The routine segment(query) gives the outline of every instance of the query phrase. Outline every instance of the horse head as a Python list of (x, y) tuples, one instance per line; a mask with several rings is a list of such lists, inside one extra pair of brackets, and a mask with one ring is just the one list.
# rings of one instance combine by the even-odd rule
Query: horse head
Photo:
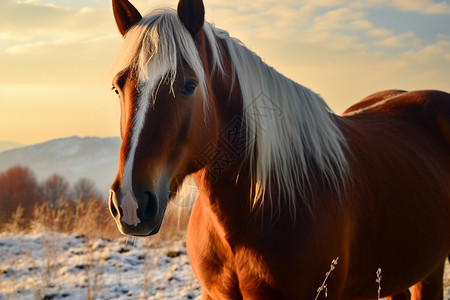
[(122, 142), (120, 153), (118, 174), (111, 187), (109, 200), (110, 210), (121, 232), (127, 234), (144, 236), (154, 234), (159, 231), (168, 202), (180, 186), (186, 176), (202, 168), (205, 162), (205, 157), (198, 157), (199, 153), (216, 138), (217, 122), (212, 105), (209, 79), (208, 59), (198, 50), (204, 47), (204, 33), (202, 29), (204, 18), (204, 10), (202, 1), (180, 1), (177, 12), (173, 11), (159, 13), (143, 18), (135, 7), (126, 0), (113, 0), (114, 15), (120, 32), (124, 37), (124, 44), (116, 62), (117, 73), (113, 82), (113, 89), (119, 96), (121, 108), (121, 132)]

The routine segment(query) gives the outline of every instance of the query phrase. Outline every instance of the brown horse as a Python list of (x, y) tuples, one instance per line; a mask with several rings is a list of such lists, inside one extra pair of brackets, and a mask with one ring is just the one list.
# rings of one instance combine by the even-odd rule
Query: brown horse
[(187, 248), (194, 273), (202, 285), (204, 299), (313, 299), (325, 296), (324, 288), (330, 299), (376, 299), (378, 294), (377, 271), (381, 267), (381, 296), (395, 295), (394, 299), (409, 298), (408, 287), (415, 285), (411, 290), (416, 299), (442, 299), (443, 266), (450, 249), (450, 94), (436, 91), (387, 91), (372, 95), (352, 107), (342, 116), (335, 115), (318, 95), (278, 73), (226, 32), (204, 21), (204, 7), (201, 0), (180, 0), (177, 11), (168, 9), (156, 10), (144, 18), (127, 0), (113, 0), (114, 16), (125, 40), (115, 65), (117, 73), (112, 86), (120, 98), (122, 143), (118, 174), (110, 193), (110, 210), (120, 230), (125, 234), (144, 236), (155, 234), (159, 231), (167, 203), (180, 188), (188, 175), (195, 177), (198, 189), (188, 229)]

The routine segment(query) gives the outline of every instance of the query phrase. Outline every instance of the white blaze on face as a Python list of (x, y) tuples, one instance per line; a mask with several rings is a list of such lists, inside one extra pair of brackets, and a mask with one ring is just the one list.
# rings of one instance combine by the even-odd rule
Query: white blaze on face
[(132, 182), (134, 161), (137, 147), (141, 133), (145, 123), (147, 114), (152, 102), (152, 96), (167, 68), (163, 71), (164, 68), (149, 68), (149, 72), (152, 76), (151, 78), (144, 80), (138, 80), (138, 86), (139, 96), (137, 100), (137, 108), (133, 116), (131, 144), (127, 159), (123, 168), (122, 193), (124, 195), (120, 207), (122, 208), (123, 214), (121, 221), (129, 225), (135, 226), (140, 223), (140, 221), (137, 215), (138, 204), (134, 195)]
[(137, 226), (140, 222), (140, 220), (137, 216), (137, 212), (138, 206), (136, 202), (130, 192), (129, 192), (123, 197), (121, 206), (123, 213), (123, 217), (122, 215), (121, 221), (129, 225)]
[(123, 213), (122, 221), (127, 224), (136, 226), (140, 221), (137, 215), (138, 203), (137, 205), (135, 194), (134, 196), (132, 185), (133, 168), (136, 150), (141, 132), (143, 128), (150, 101), (148, 93), (140, 93), (138, 100), (137, 110), (133, 119), (133, 125), (130, 151), (124, 166), (123, 173), (122, 190), (123, 196), (121, 206)]

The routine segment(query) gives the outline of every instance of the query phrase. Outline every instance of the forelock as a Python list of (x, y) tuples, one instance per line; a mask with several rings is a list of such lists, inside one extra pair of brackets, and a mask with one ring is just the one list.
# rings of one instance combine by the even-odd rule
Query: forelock
[[(206, 101), (208, 92), (206, 86), (206, 80), (202, 62), (193, 38), (186, 28), (184, 27), (175, 10), (168, 8), (153, 10), (127, 32), (122, 46), (118, 54), (114, 67), (114, 74), (120, 73), (124, 70), (129, 69), (136, 75), (140, 85), (145, 85), (149, 82), (163, 82), (173, 88), (177, 73), (178, 67), (185, 65), (192, 69), (196, 75), (201, 90)], [(157, 88), (151, 92), (153, 96), (157, 93)], [(152, 84), (156, 87), (160, 85)]]

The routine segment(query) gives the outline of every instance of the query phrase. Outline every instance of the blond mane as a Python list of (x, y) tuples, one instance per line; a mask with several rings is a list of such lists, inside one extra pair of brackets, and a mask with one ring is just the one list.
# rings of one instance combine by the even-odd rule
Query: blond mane
[[(247, 135), (247, 159), (256, 164), (252, 166), (252, 206), (256, 209), (266, 205), (267, 199), (272, 199), (270, 205), (274, 208), (286, 205), (295, 218), (298, 194), (303, 195), (303, 203), (310, 207), (309, 199), (305, 196), (309, 188), (310, 176), (321, 176), (333, 188), (337, 191), (342, 188), (342, 183), (349, 173), (345, 154), (346, 142), (342, 133), (336, 125), (335, 116), (322, 98), (307, 88), (287, 78), (265, 63), (238, 40), (229, 36), (227, 32), (205, 22), (203, 29), (212, 50), (211, 56), (216, 72), (224, 72), (220, 42), (226, 46), (232, 66), (232, 74), (228, 74), (240, 87), (242, 94), (243, 117)], [(208, 93), (205, 74), (199, 54), (193, 39), (180, 20), (174, 9), (160, 9), (152, 12), (144, 18), (128, 32), (115, 64), (115, 73), (131, 67), (139, 74), (139, 85), (144, 86), (149, 82), (163, 81), (173, 87), (179, 66), (183, 61), (195, 72), (204, 98), (204, 108), (208, 109)], [(152, 84), (149, 95), (155, 96), (159, 84)], [(278, 197), (267, 197), (273, 189), (279, 191)], [(321, 174), (311, 174), (312, 167)]]

